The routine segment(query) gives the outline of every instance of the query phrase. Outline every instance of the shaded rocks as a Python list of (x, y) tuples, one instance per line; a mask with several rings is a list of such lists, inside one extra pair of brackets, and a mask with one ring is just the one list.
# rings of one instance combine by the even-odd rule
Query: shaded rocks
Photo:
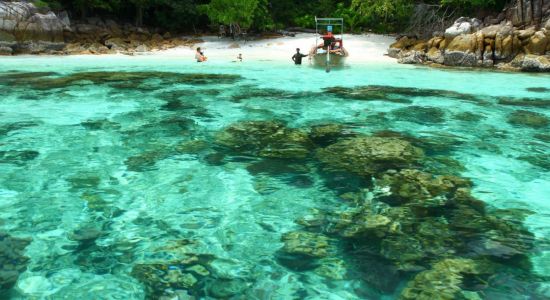
[(18, 280), (19, 275), (26, 270), (29, 258), (24, 255), (25, 248), (30, 244), (31, 240), (18, 238), (13, 237), (4, 232), (0, 232), (0, 293), (4, 290), (12, 288)]
[(288, 128), (282, 123), (274, 121), (246, 121), (229, 126), (216, 136), (216, 143), (237, 152), (254, 155), (266, 158), (300, 159), (307, 157), (310, 153), (312, 147), (312, 143), (306, 132), (296, 129)]
[(446, 205), (452, 198), (454, 193), (460, 188), (470, 188), (472, 185), (470, 181), (459, 177), (451, 176), (434, 176), (431, 174), (416, 170), (406, 169), (397, 173), (389, 172), (383, 175), (377, 184), (384, 186), (389, 186), (392, 197), (392, 204), (398, 203), (402, 204), (405, 203), (414, 202), (425, 207), (434, 207)]
[(544, 115), (540, 113), (524, 110), (518, 110), (509, 115), (508, 122), (513, 125), (518, 125), (525, 126), (533, 128), (543, 128), (547, 127), (550, 123), (550, 119)]
[(484, 272), (472, 259), (456, 258), (454, 259), (446, 259), (435, 263), (432, 269), (417, 274), (402, 292), (400, 296), (401, 300), (410, 299), (466, 299), (461, 297), (462, 285), (466, 275), (478, 275)]
[(33, 160), (40, 155), (38, 151), (30, 150), (10, 150), (8, 151), (0, 151), (0, 163), (7, 163), (14, 164), (19, 166), (23, 165), (27, 162)]
[(290, 254), (297, 255), (301, 255), (305, 256), (318, 258), (325, 257), (329, 254), (329, 239), (325, 236), (308, 232), (302, 231), (297, 231), (295, 232), (288, 232), (282, 236), (282, 241), (284, 242), (283, 251)]
[(344, 126), (340, 124), (327, 124), (323, 125), (312, 126), (309, 136), (312, 141), (319, 145), (323, 145), (325, 146), (331, 144), (335, 142), (344, 135)]
[(31, 53), (31, 54), (58, 50), (63, 48), (64, 44), (63, 31), (66, 28), (67, 20), (61, 19), (53, 12), (41, 13), (33, 3), (23, 2), (6, 2), (4, 1), (0, 3), (0, 45), (2, 49), (0, 55), (10, 55), (14, 53)]
[(396, 109), (391, 112), (393, 116), (400, 120), (421, 124), (428, 124), (441, 123), (445, 122), (445, 118), (446, 114), (442, 109), (434, 107), (420, 106), (410, 106), (402, 108)]
[(214, 256), (202, 254), (197, 255), (191, 254), (185, 254), (184, 259), (165, 262), (142, 264), (138, 264), (134, 266), (131, 272), (132, 276), (144, 284), (148, 299), (189, 299), (211, 297), (219, 299), (227, 299), (234, 296), (245, 294), (251, 283), (246, 279), (223, 274), (215, 266), (216, 260)]
[(200, 40), (192, 39), (174, 38), (168, 33), (162, 35), (154, 30), (133, 26), (129, 24), (121, 25), (110, 19), (105, 20), (95, 17), (71, 23), (66, 12), (55, 13), (51, 11), (43, 13), (46, 8), (38, 8), (31, 2), (15, 2), (1, 1), (0, 6), (0, 55), (25, 54), (104, 54), (121, 53), (130, 55), (137, 53), (167, 49), (180, 46), (191, 46)]
[(413, 165), (417, 161), (422, 158), (424, 154), (422, 150), (403, 140), (396, 138), (366, 137), (359, 137), (341, 141), (318, 151), (317, 156), (330, 170), (343, 170), (355, 173), (359, 175), (368, 176), (380, 171), (395, 168), (402, 168)]
[(515, 70), (535, 72), (545, 72), (550, 71), (549, 59), (550, 47), (550, 31), (544, 28), (538, 30), (535, 26), (519, 29), (510, 21), (484, 27), (481, 21), (462, 17), (458, 19), (453, 25), (446, 30), (444, 37), (437, 35), (427, 41), (417, 39), (413, 37), (403, 37), (389, 47), (388, 53), (390, 57), (398, 58), (398, 62), (409, 64), (443, 64), (449, 66), (480, 67), (496, 67), (506, 70)]

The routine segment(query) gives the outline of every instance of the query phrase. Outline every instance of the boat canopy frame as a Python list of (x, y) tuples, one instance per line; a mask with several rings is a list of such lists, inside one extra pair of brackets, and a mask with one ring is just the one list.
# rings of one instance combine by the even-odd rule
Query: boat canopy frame
[[(319, 38), (321, 38), (323, 34), (319, 31), (322, 30), (331, 31), (335, 38), (340, 41), (340, 46), (343, 50), (344, 25), (344, 18), (321, 18), (315, 17), (316, 29), (316, 39), (315, 50), (319, 44)], [(331, 61), (331, 50), (329, 45), (326, 54), (326, 72), (329, 73), (331, 69), (330, 65)], [(339, 27), (340, 31), (339, 40), (336, 31)]]
[(327, 30), (328, 30), (328, 26), (333, 27), (332, 30), (333, 34), (337, 34), (336, 33), (334, 29), (339, 27), (340, 29), (340, 38), (343, 39), (344, 31), (344, 19), (342, 18), (321, 18), (315, 17), (316, 28), (316, 32), (319, 36), (320, 32), (320, 29)]

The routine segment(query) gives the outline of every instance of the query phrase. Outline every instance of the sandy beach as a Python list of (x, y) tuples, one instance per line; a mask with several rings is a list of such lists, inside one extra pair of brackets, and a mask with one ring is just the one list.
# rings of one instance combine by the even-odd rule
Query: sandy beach
[[(287, 37), (249, 41), (234, 41), (227, 39), (220, 39), (214, 36), (203, 37), (204, 42), (196, 45), (202, 49), (209, 58), (211, 62), (222, 61), (235, 60), (238, 54), (242, 53), (245, 61), (289, 61), (296, 48), (300, 48), (302, 53), (308, 53), (310, 48), (315, 45), (315, 34), (304, 34), (298, 34), (294, 37)], [(395, 38), (391, 36), (368, 34), (370, 35), (344, 35), (344, 44), (346, 48), (351, 54), (346, 63), (371, 62), (395, 62), (395, 60), (385, 55), (390, 44), (394, 42)], [(157, 55), (173, 57), (186, 57), (193, 58), (195, 49), (187, 47), (177, 47), (169, 50), (147, 53), (149, 55)]]

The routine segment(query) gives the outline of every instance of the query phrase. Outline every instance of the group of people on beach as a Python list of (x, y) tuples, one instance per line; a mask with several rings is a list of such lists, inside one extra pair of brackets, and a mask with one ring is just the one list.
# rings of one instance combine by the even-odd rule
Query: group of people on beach
[[(204, 53), (200, 47), (199, 46), (196, 50), (195, 58), (197, 62), (201, 63), (202, 62), (206, 62), (208, 59), (208, 57), (204, 55)], [(236, 59), (237, 59), (236, 62), (241, 62), (243, 61), (243, 57), (241, 53), (239, 53)]]
[[(296, 48), (296, 52), (291, 58), (293, 62), (297, 65), (302, 65), (302, 58), (316, 54), (319, 49), (323, 49), (332, 53), (337, 54), (344, 55), (343, 43), (341, 39), (337, 39), (331, 31), (327, 31), (327, 33), (322, 36), (323, 42), (312, 49), (309, 54), (303, 54), (300, 52), (300, 48)], [(196, 50), (195, 58), (198, 63), (205, 62), (209, 59), (204, 55), (204, 53), (199, 46)], [(242, 62), (243, 60), (242, 54), (238, 54), (236, 62)]]

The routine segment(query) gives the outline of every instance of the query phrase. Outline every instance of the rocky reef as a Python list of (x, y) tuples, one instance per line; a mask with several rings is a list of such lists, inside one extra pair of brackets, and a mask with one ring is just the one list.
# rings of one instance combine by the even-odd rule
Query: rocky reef
[(8, 290), (14, 286), (20, 274), (26, 270), (29, 258), (24, 255), (25, 248), (30, 244), (31, 240), (18, 238), (13, 237), (4, 232), (0, 232), (0, 295), (3, 290)]
[(33, 3), (23, 2), (0, 1), (0, 55), (27, 54), (110, 54), (121, 53), (131, 55), (142, 52), (162, 50), (180, 46), (192, 46), (199, 40), (174, 37), (168, 32), (161, 32), (141, 27), (137, 27), (130, 24), (120, 24), (111, 19), (90, 18), (72, 22), (66, 12), (55, 13), (45, 8), (35, 6)]
[(227, 299), (237, 295), (243, 295), (250, 285), (250, 282), (243, 278), (233, 277), (219, 274), (212, 265), (213, 261), (217, 259), (213, 255), (199, 254), (187, 254), (181, 259), (168, 262), (164, 262), (143, 264), (138, 264), (133, 267), (131, 275), (143, 283), (147, 294), (147, 299), (196, 299), (201, 299), (205, 297), (219, 299)]
[(150, 90), (157, 87), (148, 85), (149, 81), (160, 80), (162, 83), (171, 84), (205, 85), (214, 84), (231, 84), (236, 82), (242, 78), (239, 75), (192, 73), (158, 72), (103, 72), (83, 72), (67, 74), (63, 75), (55, 73), (45, 72), (31, 72), (27, 73), (17, 72), (10, 72), (2, 73), (0, 80), (0, 85), (8, 85), (12, 87), (31, 88), (37, 90), (47, 90), (65, 88), (76, 85), (84, 85), (103, 84), (118, 89), (127, 89)]
[(216, 144), (244, 154), (268, 158), (293, 159), (301, 159), (306, 158), (310, 154), (313, 143), (309, 138), (307, 132), (286, 127), (283, 123), (275, 121), (246, 121), (248, 122), (237, 123), (230, 126), (225, 129), (216, 136)]
[[(426, 39), (413, 36), (403, 36), (389, 48), (388, 55), (398, 59), (400, 63), (409, 64), (421, 64), (472, 67), (481, 67), (496, 68), (504, 70), (516, 70), (530, 72), (550, 72), (550, 2), (531, 0), (531, 10), (521, 5), (509, 8), (498, 18), (486, 18), (484, 23), (479, 19), (462, 17), (456, 20), (454, 24), (443, 32), (434, 32), (432, 38)], [(537, 11), (531, 11), (534, 7)]]
[[(486, 291), (490, 291), (497, 283), (487, 284), (489, 278), (511, 265), (518, 266), (519, 275), (534, 281), (541, 280), (532, 275), (528, 255), (534, 248), (534, 237), (522, 224), (522, 218), (516, 218), (514, 211), (493, 209), (471, 195), (472, 182), (466, 178), (448, 174), (446, 168), (436, 169), (441, 173), (430, 173), (430, 165), (436, 157), (431, 155), (431, 144), (396, 133), (380, 133), (374, 136), (357, 135), (340, 138), (316, 148), (314, 159), (319, 160), (328, 179), (344, 171), (363, 178), (365, 186), (340, 195), (343, 202), (337, 209), (317, 209), (297, 220), (302, 229), (282, 234), (283, 246), (277, 254), (277, 260), (283, 265), (293, 270), (302, 271), (314, 270), (316, 274), (322, 270), (334, 268), (334, 264), (325, 264), (330, 260), (340, 261), (339, 266), (352, 265), (357, 268), (366, 283), (384, 293), (392, 294), (398, 292), (401, 299), (478, 299)], [(398, 291), (399, 282), (405, 278), (410, 278), (404, 290)], [(349, 272), (343, 267), (342, 276)]]

